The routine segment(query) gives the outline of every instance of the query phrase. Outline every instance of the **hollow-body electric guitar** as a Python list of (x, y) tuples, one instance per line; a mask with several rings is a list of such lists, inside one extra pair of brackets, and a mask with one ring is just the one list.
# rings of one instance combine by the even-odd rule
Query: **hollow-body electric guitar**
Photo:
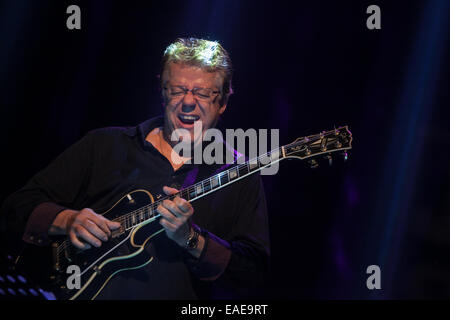
[(173, 199), (178, 196), (192, 202), (261, 170), (283, 159), (296, 158), (309, 161), (312, 167), (318, 166), (318, 158), (323, 156), (331, 163), (333, 153), (342, 152), (346, 160), (347, 156), (346, 151), (352, 148), (352, 136), (346, 125), (333, 130), (315, 135), (299, 138), (292, 143), (285, 145), (241, 164), (234, 164), (228, 169), (186, 188), (181, 190), (176, 194), (155, 200), (147, 190), (135, 190), (125, 195), (108, 210), (101, 214), (110, 220), (120, 222), (121, 227), (113, 232), (110, 240), (103, 243), (101, 247), (84, 250), (76, 249), (68, 239), (53, 243), (51, 247), (51, 268), (51, 272), (48, 276), (51, 280), (52, 286), (48, 288), (55, 292), (59, 299), (95, 299), (113, 277), (120, 272), (141, 268), (152, 262), (153, 258), (146, 247), (152, 240), (156, 236), (164, 230), (158, 223), (159, 215), (156, 210), (160, 203), (166, 199)]

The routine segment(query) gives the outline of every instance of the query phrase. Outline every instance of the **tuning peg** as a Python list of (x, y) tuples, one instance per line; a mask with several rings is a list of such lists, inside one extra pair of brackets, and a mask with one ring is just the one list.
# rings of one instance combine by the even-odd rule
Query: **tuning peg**
[(326, 156), (325, 154), (325, 159), (327, 159), (329, 163), (329, 166), (333, 166), (332, 165), (333, 160), (331, 154), (327, 154)]
[(316, 160), (315, 159), (311, 159), (309, 162), (310, 165), (312, 169), (314, 169), (318, 167), (319, 166)]

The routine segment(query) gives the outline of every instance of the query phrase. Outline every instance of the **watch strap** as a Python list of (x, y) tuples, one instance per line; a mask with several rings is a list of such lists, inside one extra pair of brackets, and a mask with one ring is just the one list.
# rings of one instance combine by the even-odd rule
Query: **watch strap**
[(185, 247), (189, 250), (193, 250), (197, 248), (198, 244), (198, 240), (201, 232), (198, 227), (193, 225), (192, 227), (191, 225), (191, 231), (186, 243)]

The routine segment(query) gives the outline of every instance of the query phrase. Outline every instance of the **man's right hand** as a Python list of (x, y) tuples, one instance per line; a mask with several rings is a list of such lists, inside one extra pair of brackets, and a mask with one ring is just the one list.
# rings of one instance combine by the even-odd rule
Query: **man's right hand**
[(74, 246), (80, 249), (88, 249), (92, 246), (97, 247), (101, 246), (102, 241), (107, 241), (111, 236), (111, 231), (118, 229), (120, 227), (120, 223), (111, 221), (96, 213), (92, 209), (86, 208), (79, 211), (67, 209), (60, 212), (56, 217), (49, 230), (50, 235), (59, 235), (63, 234), (68, 235), (70, 240)]

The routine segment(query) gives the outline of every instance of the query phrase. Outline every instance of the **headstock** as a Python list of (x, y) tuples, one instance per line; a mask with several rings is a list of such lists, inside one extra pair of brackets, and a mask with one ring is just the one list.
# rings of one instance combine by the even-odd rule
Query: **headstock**
[(317, 162), (315, 158), (323, 156), (328, 159), (331, 166), (332, 158), (332, 153), (340, 152), (344, 155), (344, 160), (347, 160), (347, 153), (346, 151), (352, 148), (352, 135), (347, 126), (343, 126), (336, 129), (309, 136), (296, 139), (293, 143), (283, 146), (284, 154), (284, 158), (298, 158), (303, 160), (310, 159), (311, 166), (314, 168), (318, 166)]

